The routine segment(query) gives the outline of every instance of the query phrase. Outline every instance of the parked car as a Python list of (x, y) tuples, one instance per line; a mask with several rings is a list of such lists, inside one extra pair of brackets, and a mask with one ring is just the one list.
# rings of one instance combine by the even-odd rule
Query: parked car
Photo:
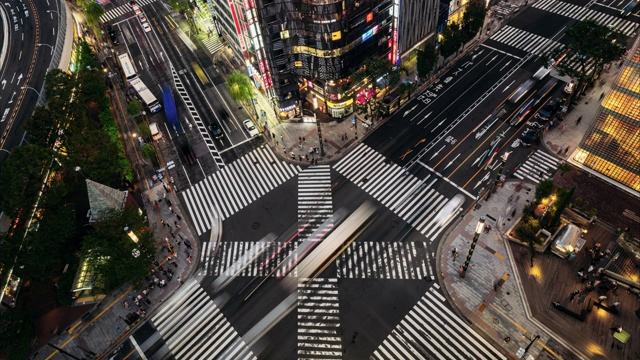
[(208, 127), (213, 138), (218, 139), (220, 139), (224, 137), (224, 134), (222, 130), (219, 125), (214, 122)]
[(251, 120), (248, 119), (243, 121), (243, 125), (245, 129), (249, 134), (251, 137), (255, 137), (259, 135), (259, 132), (255, 125)]
[(536, 114), (536, 117), (543, 120), (547, 120), (553, 117), (556, 113), (560, 105), (560, 99), (556, 98), (555, 98), (551, 100)]
[(570, 82), (565, 86), (564, 91), (565, 93), (570, 94), (573, 92), (576, 84), (574, 82)]
[(147, 22), (147, 19), (144, 13), (140, 13), (139, 15), (138, 13), (138, 17), (142, 23)]
[(529, 147), (538, 139), (539, 135), (539, 130), (533, 129), (528, 129), (528, 130), (524, 132), (520, 138), (521, 142), (521, 144), (525, 147)]

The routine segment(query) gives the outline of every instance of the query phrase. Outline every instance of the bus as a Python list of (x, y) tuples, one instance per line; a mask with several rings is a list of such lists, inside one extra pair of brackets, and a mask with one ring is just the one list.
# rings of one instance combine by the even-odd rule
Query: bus
[(199, 64), (195, 62), (193, 62), (192, 65), (192, 67), (195, 73), (202, 84), (205, 85), (209, 83), (209, 82), (208, 78)]
[(132, 79), (137, 77), (137, 75), (134, 67), (130, 60), (129, 55), (126, 53), (119, 55), (118, 58), (120, 62), (121, 68), (123, 69), (125, 78), (129, 81), (133, 80)]
[(621, 10), (620, 16), (624, 18), (628, 17), (632, 12), (638, 4), (638, 3), (639, 2), (634, 0), (627, 4), (623, 10)]
[(156, 97), (152, 93), (138, 77), (131, 80), (130, 81), (131, 86), (135, 89), (140, 98), (143, 103), (151, 113), (156, 113), (160, 111), (162, 107)]

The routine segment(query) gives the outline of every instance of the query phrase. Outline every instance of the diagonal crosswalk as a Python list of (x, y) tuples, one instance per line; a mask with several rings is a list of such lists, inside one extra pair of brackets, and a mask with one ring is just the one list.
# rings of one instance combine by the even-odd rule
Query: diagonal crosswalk
[(198, 235), (202, 234), (211, 228), (213, 219), (217, 217), (224, 220), (280, 185), (301, 171), (301, 167), (279, 160), (268, 146), (263, 145), (211, 175), (204, 180), (194, 185), (180, 194), (182, 202), (186, 207), (192, 219)]
[(314, 165), (304, 170), (298, 174), (298, 221), (301, 231), (298, 237), (303, 240), (305, 239), (331, 216), (333, 210), (330, 165)]
[(304, 279), (298, 286), (298, 294), (297, 319), (298, 323), (297, 350), (299, 360), (310, 359), (342, 359), (342, 345), (340, 323), (338, 289), (337, 279), (331, 278), (315, 278), (310, 283), (308, 279)]
[[(123, 15), (128, 14), (132, 17), (134, 14), (132, 9), (129, 4), (124, 4), (116, 7), (107, 11), (100, 17), (100, 22), (104, 23), (119, 17)], [(137, 0), (136, 3), (140, 6), (148, 5), (158, 0)]]
[(362, 278), (385, 279), (434, 279), (433, 272), (428, 250), (423, 243), (413, 242), (355, 242), (343, 252), (337, 260), (337, 278)]
[(537, 150), (530, 154), (525, 162), (517, 167), (514, 173), (514, 176), (522, 180), (527, 179), (536, 184), (543, 180), (553, 177), (555, 171), (559, 165), (559, 160), (541, 150)]
[(414, 307), (394, 329), (369, 359), (477, 359), (490, 360), (507, 358), (485, 340), (459, 317), (445, 306), (445, 298), (438, 292), (439, 286), (433, 285)]
[(257, 359), (236, 331), (194, 277), (185, 282), (182, 288), (168, 300), (151, 320), (153, 324), (176, 359)]
[(537, 55), (542, 55), (559, 46), (560, 43), (550, 39), (507, 25), (505, 25), (497, 32), (490, 37), (491, 39), (527, 52)]
[(581, 6), (567, 2), (554, 0), (543, 0), (532, 3), (532, 7), (549, 12), (554, 13), (581, 21), (591, 19), (596, 21), (601, 24), (609, 26), (627, 36), (632, 36), (637, 25), (636, 23), (617, 16), (607, 14)]
[(401, 218), (413, 226), (432, 242), (443, 229), (437, 222), (436, 216), (441, 208), (447, 203), (448, 199), (431, 188), (438, 178), (435, 178), (428, 183), (429, 177), (421, 180), (412, 175), (365, 144), (361, 144), (337, 163), (334, 169), (395, 213)]

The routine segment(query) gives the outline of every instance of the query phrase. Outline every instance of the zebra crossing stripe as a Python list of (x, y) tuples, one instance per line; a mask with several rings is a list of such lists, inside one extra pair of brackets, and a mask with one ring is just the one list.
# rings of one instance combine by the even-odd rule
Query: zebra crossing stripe
[(255, 150), (211, 175), (180, 194), (192, 218), (198, 234), (200, 235), (211, 228), (213, 219), (218, 217), (224, 220), (237, 212), (300, 172), (301, 168), (277, 159), (272, 150), (268, 147), (263, 145)]
[(176, 359), (205, 358), (215, 358), (223, 355), (227, 358), (241, 359), (239, 358), (257, 359), (232, 326), (195, 279), (189, 279), (184, 285), (160, 310), (151, 320), (153, 324)]
[(545, 53), (561, 45), (558, 42), (511, 26), (505, 25), (502, 29), (490, 37), (490, 39), (494, 40), (527, 52), (540, 55)]
[(319, 226), (329, 219), (331, 221), (328, 226), (332, 226), (331, 215), (333, 212), (333, 207), (331, 187), (331, 179), (330, 168), (328, 165), (311, 166), (298, 174), (298, 224), (308, 224), (300, 233), (298, 237), (302, 240), (307, 240), (309, 235), (313, 233)]
[(539, 9), (554, 13), (581, 21), (589, 19), (593, 19), (601, 24), (610, 25), (618, 31), (622, 33), (626, 36), (632, 36), (636, 24), (631, 21), (584, 7), (561, 1), (551, 0), (543, 0), (538, 2), (533, 3), (532, 6)]
[(559, 160), (541, 150), (538, 150), (529, 155), (529, 156), (525, 162), (518, 167), (514, 175), (521, 180), (528, 179), (537, 184), (544, 179), (552, 178), (554, 172), (559, 165)]
[(444, 305), (444, 299), (432, 286), (427, 293), (423, 296), (409, 313), (405, 316), (373, 354), (372, 358), (377, 359), (401, 358), (422, 359), (440, 358), (447, 359), (469, 358), (478, 359), (507, 359), (503, 355), (466, 324), (455, 314)]
[(416, 242), (391, 243), (377, 242), (355, 242), (344, 251), (337, 260), (337, 278), (364, 278), (387, 279), (422, 279), (430, 274), (430, 256), (426, 247), (418, 247)]
[[(438, 193), (429, 189), (437, 179), (433, 179), (427, 186), (427, 179), (421, 180), (410, 173), (365, 144), (361, 144), (336, 164), (334, 169), (417, 229), (430, 240), (434, 239), (426, 235), (431, 232), (429, 226), (439, 225), (428, 221), (448, 200)], [(433, 214), (419, 212), (429, 204), (437, 205), (439, 207), (433, 209)], [(439, 233), (434, 231), (431, 235), (436, 235)], [(437, 198), (437, 202), (431, 201)]]
[(298, 359), (342, 359), (342, 341), (340, 333), (340, 321), (337, 279), (333, 278), (315, 278), (312, 283), (307, 283), (309, 279), (304, 279), (298, 285), (298, 311), (297, 318), (298, 324), (297, 349)]
[(212, 55), (218, 51), (224, 47), (220, 40), (217, 36), (212, 37), (204, 39), (202, 41), (205, 46), (209, 51)]
[[(123, 4), (107, 11), (100, 17), (100, 21), (104, 23), (111, 20), (116, 18), (129, 12), (133, 13), (131, 6), (127, 4)], [(140, 6), (149, 5), (157, 0), (140, 0), (136, 2)]]

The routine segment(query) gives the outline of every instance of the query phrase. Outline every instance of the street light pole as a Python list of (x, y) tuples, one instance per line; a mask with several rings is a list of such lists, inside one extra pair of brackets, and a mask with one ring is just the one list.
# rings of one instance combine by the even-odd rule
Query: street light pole
[(37, 46), (47, 46), (51, 48), (51, 55), (53, 55), (54, 49), (54, 47), (53, 46), (48, 44), (38, 43)]
[(21, 86), (21, 89), (29, 89), (35, 91), (39, 98), (40, 99), (44, 102), (46, 103), (46, 99), (42, 96), (40, 92), (34, 88), (29, 86)]
[(465, 278), (467, 269), (468, 267), (476, 245), (480, 234), (483, 228), (484, 228), (485, 218), (486, 217), (482, 216), (477, 223), (473, 239), (465, 262), (461, 269), (460, 276), (461, 278)]
[(317, 118), (315, 111), (314, 112), (314, 117), (316, 122), (319, 140), (320, 154), (320, 156), (324, 156), (324, 148), (322, 135), (321, 130), (321, 125)]

